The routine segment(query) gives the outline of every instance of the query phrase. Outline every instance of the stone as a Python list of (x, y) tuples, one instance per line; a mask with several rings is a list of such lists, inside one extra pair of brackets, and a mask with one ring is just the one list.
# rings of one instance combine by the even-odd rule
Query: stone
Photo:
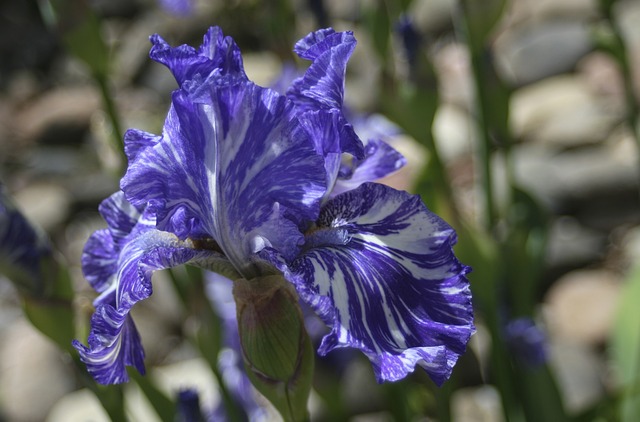
[(452, 420), (460, 422), (502, 422), (504, 419), (502, 411), (501, 398), (497, 390), (492, 385), (485, 385), (478, 387), (470, 387), (457, 389), (452, 395), (451, 400), (451, 404)]
[(32, 102), (26, 104), (16, 111), (12, 123), (14, 133), (20, 138), (32, 141), (39, 141), (46, 144), (65, 145), (79, 143), (82, 139), (82, 135), (88, 128), (91, 117), (101, 106), (101, 100), (96, 88), (89, 86), (65, 86), (44, 93)]
[(523, 144), (514, 149), (512, 158), (516, 182), (530, 192), (548, 208), (557, 214), (574, 214), (583, 221), (589, 221), (591, 226), (603, 229), (609, 229), (621, 223), (637, 220), (638, 199), (637, 190), (637, 182), (640, 177), (640, 170), (637, 165), (637, 155), (633, 139), (625, 129), (619, 133), (615, 133), (608, 139), (591, 147), (562, 151), (555, 151), (547, 146), (534, 144)]
[(603, 106), (595, 95), (591, 92), (587, 83), (583, 78), (570, 75), (564, 75), (545, 79), (535, 84), (517, 90), (512, 96), (510, 106), (510, 122), (514, 135), (526, 141), (548, 144), (557, 148), (567, 148), (596, 143), (606, 139), (613, 125), (622, 119), (621, 110), (612, 110)]
[(13, 322), (11, 327), (5, 334), (0, 345), (0, 406), (11, 421), (22, 422), (43, 420), (53, 405), (73, 388), (73, 376), (70, 368), (65, 365), (60, 352), (54, 344), (37, 331), (24, 318)]
[(568, 216), (561, 216), (553, 221), (550, 228), (548, 242), (545, 257), (545, 262), (546, 266), (551, 273), (561, 273), (567, 270), (575, 269), (588, 264), (603, 257), (603, 251), (607, 240), (606, 233), (589, 228), (581, 224), (576, 218)]
[(58, 183), (46, 182), (42, 182), (29, 185), (14, 193), (14, 198), (19, 208), (28, 220), (49, 232), (58, 226), (62, 224), (67, 217), (70, 210), (71, 202), (71, 198), (67, 190)]
[(594, 270), (579, 270), (573, 271), (556, 280), (548, 292), (544, 300), (547, 319), (550, 333), (554, 337), (585, 344), (594, 345), (600, 344), (606, 341), (613, 323), (621, 286), (619, 278), (615, 273), (601, 269)]
[(102, 407), (99, 401), (92, 392), (87, 389), (82, 389), (66, 395), (57, 402), (55, 404), (47, 416), (45, 422), (93, 421), (91, 422), (109, 422), (111, 421), (106, 412)]
[(588, 27), (585, 23), (578, 19), (550, 19), (538, 22), (527, 22), (514, 25), (500, 34), (494, 44), (496, 66), (499, 72), (510, 84), (521, 86), (569, 71), (575, 67), (576, 62), (593, 48)]
[(433, 132), (437, 145), (441, 157), (445, 163), (449, 163), (473, 152), (474, 146), (479, 139), (476, 139), (475, 124), (464, 110), (451, 104), (444, 103), (439, 106), (434, 119)]
[(551, 340), (549, 346), (549, 363), (560, 391), (565, 409), (567, 413), (575, 415), (596, 404), (605, 393), (602, 381), (605, 369), (602, 361), (593, 348), (585, 344), (554, 336)]
[(472, 74), (469, 53), (464, 44), (454, 42), (446, 45), (434, 53), (433, 64), (438, 77), (439, 91), (441, 102), (454, 104), (469, 110), (473, 109), (475, 90)]

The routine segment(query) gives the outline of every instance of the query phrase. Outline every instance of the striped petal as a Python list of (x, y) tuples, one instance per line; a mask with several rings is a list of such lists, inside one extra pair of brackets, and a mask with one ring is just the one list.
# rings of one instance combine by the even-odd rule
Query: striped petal
[(211, 27), (204, 36), (202, 45), (197, 49), (187, 45), (172, 47), (161, 37), (157, 33), (149, 38), (153, 45), (150, 52), (150, 58), (168, 67), (181, 87), (187, 81), (197, 79), (204, 80), (214, 72), (220, 76), (229, 75), (246, 80), (241, 53), (234, 40), (230, 37), (225, 37), (220, 27)]
[(144, 353), (137, 330), (129, 312), (136, 303), (149, 297), (152, 292), (151, 276), (154, 271), (188, 263), (204, 266), (224, 265), (226, 260), (216, 252), (205, 249), (195, 249), (193, 241), (181, 241), (175, 234), (154, 229), (155, 221), (152, 212), (137, 213), (137, 221), (125, 236), (122, 231), (128, 224), (134, 208), (124, 200), (122, 193), (118, 193), (103, 202), (101, 209), (111, 227), (95, 233), (85, 247), (82, 259), (84, 273), (94, 288), (101, 294), (94, 302), (96, 309), (91, 321), (91, 328), (87, 347), (76, 340), (73, 344), (80, 354), (81, 359), (97, 382), (104, 384), (120, 383), (128, 380), (125, 366), (133, 366), (144, 374)]
[(441, 384), (448, 378), (457, 359), (464, 352), (467, 341), (474, 331), (469, 285), (464, 275), (469, 269), (458, 262), (451, 249), (456, 237), (453, 229), (424, 206), (419, 198), (383, 185), (368, 183), (334, 198), (323, 207), (315, 229), (307, 235), (306, 252), (291, 264), (285, 274), (296, 286), (301, 296), (331, 328), (331, 332), (325, 336), (319, 349), (319, 354), (325, 354), (335, 348), (352, 347), (359, 349), (370, 358), (379, 382), (399, 380), (414, 370), (416, 365), (422, 366), (437, 384)]
[(315, 219), (319, 210), (319, 200), (327, 190), (322, 156), (316, 153), (312, 141), (295, 116), (293, 104), (284, 97), (272, 91), (248, 82), (226, 86), (207, 84), (190, 93), (180, 90), (175, 92), (162, 139), (130, 157), (130, 164), (121, 185), (128, 199), (138, 208), (148, 201), (153, 201), (156, 207), (159, 229), (173, 232), (180, 237), (212, 237), (238, 270), (248, 278), (254, 274), (253, 254), (269, 245), (288, 255), (296, 254), (302, 238), (297, 225), (302, 221)]
[(336, 32), (332, 29), (328, 28), (311, 33), (296, 43), (294, 50), (301, 58), (313, 61), (303, 76), (293, 81), (292, 85), (287, 92), (287, 96), (293, 101), (300, 112), (322, 110), (339, 112), (340, 147), (342, 151), (353, 155), (359, 158), (363, 158), (363, 147), (351, 124), (347, 120), (343, 113), (344, 95), (344, 86), (347, 63), (356, 45), (356, 40), (352, 32)]
[(350, 165), (344, 166), (340, 171), (338, 177), (332, 190), (330, 195), (334, 196), (346, 191), (356, 188), (366, 182), (374, 181), (386, 176), (398, 170), (406, 164), (406, 160), (401, 154), (388, 144), (380, 140), (372, 139), (367, 142), (365, 149), (365, 157), (361, 160), (353, 159)]

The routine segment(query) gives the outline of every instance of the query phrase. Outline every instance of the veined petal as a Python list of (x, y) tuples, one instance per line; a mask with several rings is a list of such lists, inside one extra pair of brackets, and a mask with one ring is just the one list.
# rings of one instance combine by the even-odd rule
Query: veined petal
[(293, 104), (275, 92), (248, 82), (226, 86), (204, 85), (194, 92), (175, 91), (162, 141), (138, 153), (131, 162), (121, 185), (128, 199), (137, 207), (151, 200), (157, 202), (158, 228), (173, 232), (180, 237), (207, 236), (213, 238), (238, 270), (250, 277), (252, 254), (269, 245), (289, 255), (297, 253), (298, 245), (303, 240), (296, 224), (302, 220), (314, 220), (319, 212), (319, 200), (327, 190), (322, 156), (316, 154), (312, 141), (297, 119)]
[(185, 82), (197, 78), (204, 80), (215, 71), (220, 75), (232, 75), (245, 80), (247, 79), (244, 70), (240, 50), (231, 37), (225, 37), (220, 27), (211, 27), (205, 35), (201, 46), (197, 49), (187, 45), (172, 47), (161, 37), (157, 34), (150, 37), (153, 46), (150, 52), (150, 57), (154, 60), (165, 65), (170, 69), (180, 86)]
[(122, 193), (116, 193), (102, 203), (100, 210), (111, 227), (94, 233), (86, 245), (82, 259), (84, 273), (91, 285), (101, 294), (94, 302), (96, 310), (91, 320), (91, 328), (87, 347), (77, 341), (73, 343), (92, 376), (103, 385), (128, 381), (126, 366), (134, 366), (144, 374), (144, 354), (135, 325), (129, 314), (131, 308), (138, 302), (150, 296), (152, 292), (151, 278), (153, 271), (188, 263), (210, 267), (215, 260), (220, 268), (227, 260), (215, 251), (195, 248), (191, 240), (181, 241), (175, 234), (156, 230), (154, 214), (148, 209), (139, 214), (123, 197)]
[(398, 380), (414, 370), (416, 365), (421, 365), (438, 385), (448, 378), (457, 359), (465, 350), (466, 344), (474, 330), (470, 291), (465, 275), (469, 269), (458, 262), (452, 251), (455, 235), (453, 229), (424, 206), (419, 198), (383, 185), (366, 183), (331, 200), (323, 207), (315, 230), (307, 235), (306, 252), (291, 264), (285, 274), (296, 286), (301, 296), (332, 329), (323, 340), (318, 353), (325, 354), (337, 347), (355, 347), (365, 353), (371, 361), (379, 382)]
[(303, 76), (295, 80), (287, 92), (287, 96), (294, 102), (300, 111), (321, 110), (335, 110), (339, 111), (341, 130), (340, 144), (342, 152), (349, 153), (359, 158), (363, 156), (362, 143), (343, 114), (344, 92), (344, 85), (347, 63), (356, 45), (356, 41), (352, 32), (337, 32), (329, 28), (311, 33), (297, 43), (294, 50), (300, 57), (313, 61)]
[(332, 190), (331, 195), (334, 196), (346, 191), (356, 188), (366, 182), (374, 181), (390, 174), (398, 170), (406, 164), (406, 159), (397, 151), (392, 147), (383, 141), (375, 139), (370, 139), (365, 146), (365, 155), (364, 159), (360, 160), (354, 158), (349, 166), (345, 166), (341, 171)]

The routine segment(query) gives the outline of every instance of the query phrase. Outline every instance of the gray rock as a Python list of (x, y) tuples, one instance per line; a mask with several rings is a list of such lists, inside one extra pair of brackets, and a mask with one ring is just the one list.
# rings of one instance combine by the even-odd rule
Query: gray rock
[(601, 381), (604, 373), (604, 366), (600, 358), (591, 348), (584, 344), (564, 340), (560, 338), (552, 338), (550, 342), (550, 365), (552, 369), (562, 396), (564, 407), (568, 413), (575, 414), (585, 410), (590, 406), (595, 404), (604, 394), (604, 388)]
[(101, 106), (101, 100), (96, 88), (88, 86), (66, 86), (44, 93), (34, 101), (23, 106), (15, 112), (12, 122), (12, 130), (18, 138), (34, 141), (40, 141), (47, 144), (74, 144), (81, 140), (82, 133), (88, 129), (91, 117)]
[(50, 231), (58, 226), (67, 218), (71, 203), (71, 198), (67, 190), (58, 184), (54, 183), (42, 182), (44, 183), (35, 183), (28, 186), (15, 193), (14, 198), (16, 202), (28, 220), (41, 227), (46, 231)]
[(621, 284), (618, 275), (606, 270), (578, 270), (568, 273), (557, 280), (549, 290), (545, 298), (545, 314), (548, 320), (548, 326), (552, 336), (566, 340), (586, 344), (595, 345), (603, 343), (608, 337), (613, 324), (619, 296)]
[(525, 85), (544, 78), (566, 72), (574, 68), (577, 61), (592, 49), (589, 28), (585, 23), (577, 20), (555, 19), (541, 22), (529, 22), (514, 26), (502, 33), (495, 43), (496, 63), (499, 71), (512, 85)]
[(459, 422), (502, 422), (504, 419), (502, 411), (501, 398), (497, 390), (492, 385), (484, 385), (480, 387), (461, 388), (455, 391), (452, 395), (451, 404), (452, 420)]
[(545, 260), (546, 265), (551, 272), (562, 272), (568, 269), (574, 269), (590, 263), (603, 257), (603, 252), (606, 242), (606, 234), (583, 226), (574, 217), (564, 216), (555, 220), (551, 226)]
[(613, 124), (622, 119), (622, 109), (611, 109), (600, 102), (598, 97), (591, 92), (586, 80), (582, 77), (565, 75), (546, 79), (530, 86), (517, 90), (512, 97), (510, 107), (512, 128), (515, 135), (528, 141), (549, 144), (556, 148), (567, 148), (596, 143), (605, 139), (611, 130)]
[(22, 422), (43, 420), (54, 403), (73, 388), (73, 378), (69, 368), (65, 366), (60, 356), (60, 351), (47, 339), (24, 320), (14, 322), (1, 343), (0, 350), (0, 406), (11, 421)]
[(573, 214), (594, 227), (609, 229), (623, 223), (638, 221), (637, 183), (640, 177), (637, 162), (637, 153), (632, 139), (623, 131), (620, 135), (616, 135), (607, 141), (592, 147), (560, 152), (554, 151), (541, 145), (524, 144), (515, 149), (513, 156), (516, 181), (540, 199), (545, 205), (557, 214)]

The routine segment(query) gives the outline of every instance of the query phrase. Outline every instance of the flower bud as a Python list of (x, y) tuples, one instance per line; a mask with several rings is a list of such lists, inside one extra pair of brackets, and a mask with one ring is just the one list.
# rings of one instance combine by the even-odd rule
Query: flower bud
[(240, 279), (235, 281), (233, 293), (236, 301), (237, 315), (240, 339), (247, 373), (255, 387), (272, 402), (286, 420), (304, 420), (308, 418), (306, 406), (312, 377), (314, 356), (310, 340), (305, 329), (296, 291), (281, 275), (256, 278), (251, 280)]

